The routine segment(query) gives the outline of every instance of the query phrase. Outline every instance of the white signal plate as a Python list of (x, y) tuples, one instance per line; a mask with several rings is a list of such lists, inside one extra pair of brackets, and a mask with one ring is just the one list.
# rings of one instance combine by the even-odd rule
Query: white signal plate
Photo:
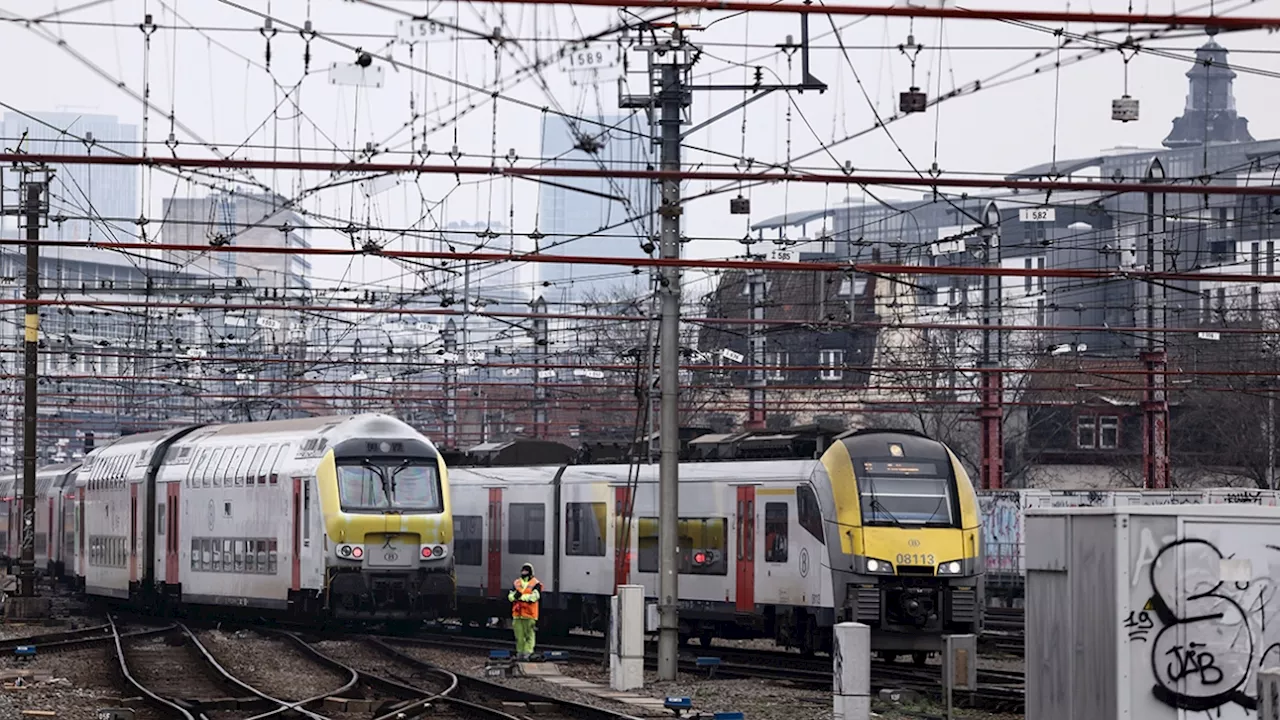
[(1205, 331), (1197, 333), (1199, 339), (1207, 340), (1216, 341), (1220, 340), (1220, 333), (1216, 331)]
[(379, 64), (374, 64), (367, 67), (363, 67), (353, 63), (338, 63), (331, 63), (329, 74), (330, 83), (336, 85), (381, 88), (385, 78), (385, 68)]
[(516, 377), (520, 375), (522, 371), (520, 368), (505, 368), (503, 371), (503, 375), (509, 377)]
[(556, 371), (552, 369), (548, 369), (539, 371), (537, 375), (540, 379), (554, 378), (556, 374)]
[[(452, 28), (431, 19), (415, 18), (399, 20), (396, 24), (396, 39), (401, 44), (411, 44), (442, 40), (448, 40), (454, 38), (454, 32)], [(451, 25), (454, 18), (447, 18), (443, 20)]]
[(1056, 219), (1056, 212), (1055, 208), (1049, 207), (1038, 207), (1034, 208), (1021, 208), (1019, 211), (1019, 220), (1022, 222), (1054, 222)]
[(740, 363), (744, 360), (745, 356), (742, 354), (729, 349), (722, 349), (720, 354), (722, 358), (735, 362)]
[(795, 251), (786, 249), (782, 250), (775, 249), (768, 252), (768, 260), (778, 262), (792, 262), (798, 260)]
[(565, 50), (561, 55), (559, 61), (559, 69), (564, 72), (576, 74), (602, 70), (611, 70), (618, 65), (617, 49), (609, 44), (592, 43), (585, 46)]

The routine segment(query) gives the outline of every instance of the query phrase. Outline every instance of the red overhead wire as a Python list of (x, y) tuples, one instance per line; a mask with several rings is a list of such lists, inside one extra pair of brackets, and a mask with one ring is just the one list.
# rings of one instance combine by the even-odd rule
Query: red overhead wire
[(939, 177), (908, 175), (874, 175), (855, 173), (773, 172), (748, 173), (710, 170), (675, 171), (547, 167), (503, 167), (496, 165), (462, 165), (362, 162), (358, 163), (312, 160), (261, 160), (238, 158), (213, 158), (147, 157), (115, 155), (76, 155), (37, 153), (0, 153), (0, 163), (132, 166), (260, 170), (315, 171), (338, 173), (394, 173), (476, 175), (499, 177), (591, 177), (651, 180), (698, 180), (740, 182), (796, 182), (853, 185), (894, 185), (936, 188), (994, 188), (1039, 191), (1153, 192), (1171, 194), (1280, 196), (1280, 188), (1272, 186), (1190, 184), (1099, 181), (1039, 180), (1015, 180), (975, 177)]

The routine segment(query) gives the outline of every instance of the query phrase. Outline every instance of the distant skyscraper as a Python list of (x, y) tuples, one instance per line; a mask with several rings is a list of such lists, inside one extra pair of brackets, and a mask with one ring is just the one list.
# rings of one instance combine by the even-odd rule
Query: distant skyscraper
[[(101, 166), (75, 165), (51, 167), (55, 172), (50, 194), (50, 216), (55, 219), (59, 216), (67, 217), (60, 227), (52, 221), (48, 236), (68, 239), (105, 239), (128, 240), (137, 234), (139, 168), (130, 166)], [(33, 120), (21, 114), (9, 112), (3, 116), (4, 147), (28, 152), (72, 155), (139, 154), (137, 125), (120, 124), (115, 116), (69, 112), (30, 113), (39, 120)]]
[[(305, 220), (289, 207), (287, 199), (275, 194), (233, 191), (192, 198), (168, 198), (163, 201), (163, 221), (160, 227), (161, 241), (171, 244), (204, 246), (235, 245), (289, 248), (310, 248)], [(296, 291), (310, 287), (311, 264), (308, 256), (301, 254), (246, 254), (223, 252), (165, 251), (164, 259), (178, 263), (181, 269), (196, 269), (221, 278), (244, 278), (257, 287), (286, 289)]]
[[(539, 242), (539, 248), (557, 254), (615, 257), (643, 257), (640, 234), (652, 224), (646, 214), (650, 207), (650, 181), (604, 177), (554, 177), (540, 187), (539, 230), (547, 236)], [(599, 124), (546, 114), (542, 126), (541, 153), (547, 167), (601, 170), (644, 169), (652, 155), (648, 137), (649, 129), (643, 115), (595, 117)], [(644, 286), (643, 276), (630, 275), (630, 269), (616, 266), (558, 265), (538, 263), (540, 293), (551, 303), (582, 301), (593, 293), (605, 293), (619, 286)]]

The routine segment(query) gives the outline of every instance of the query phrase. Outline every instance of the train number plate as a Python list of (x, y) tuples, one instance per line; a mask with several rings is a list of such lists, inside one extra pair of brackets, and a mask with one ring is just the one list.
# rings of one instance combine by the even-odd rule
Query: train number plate
[(370, 543), (366, 545), (368, 549), (367, 564), (371, 567), (412, 567), (416, 558), (417, 546), (404, 543), (396, 536), (385, 536), (375, 543)]

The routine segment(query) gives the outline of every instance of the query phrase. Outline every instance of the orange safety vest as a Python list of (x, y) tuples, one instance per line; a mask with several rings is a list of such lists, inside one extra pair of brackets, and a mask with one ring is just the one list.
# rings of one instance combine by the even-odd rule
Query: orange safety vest
[(541, 584), (536, 577), (532, 577), (527, 582), (518, 577), (513, 584), (515, 596), (512, 609), (512, 618), (530, 618), (537, 620), (539, 616), (539, 603), (537, 599), (532, 602), (521, 601), (520, 597), (525, 594), (535, 594), (535, 598), (540, 595)]

